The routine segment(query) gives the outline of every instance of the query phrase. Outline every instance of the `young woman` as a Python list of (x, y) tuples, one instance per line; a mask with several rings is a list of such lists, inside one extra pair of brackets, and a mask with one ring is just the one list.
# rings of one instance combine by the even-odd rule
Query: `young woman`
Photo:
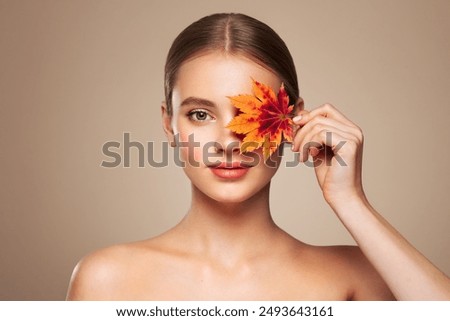
[[(171, 145), (180, 149), (185, 171), (192, 184), (192, 204), (184, 219), (172, 229), (154, 238), (129, 244), (119, 245), (98, 251), (84, 258), (75, 269), (67, 296), (71, 300), (394, 300), (450, 300), (450, 280), (406, 241), (369, 203), (362, 187), (361, 174), (363, 136), (361, 129), (328, 103), (307, 112), (299, 95), (297, 78), (292, 58), (282, 39), (269, 27), (261, 22), (241, 14), (216, 14), (204, 18), (192, 24), (177, 37), (169, 51), (165, 71), (165, 102), (162, 107), (162, 123)], [(278, 90), (283, 82), (291, 102), (295, 106), (293, 151), (300, 152), (300, 161), (314, 160), (316, 175), (325, 199), (356, 241), (358, 246), (315, 246), (303, 243), (284, 232), (272, 220), (269, 204), (270, 183), (278, 166), (268, 166), (259, 148), (252, 154), (261, 156), (259, 162), (249, 163), (247, 155), (239, 150), (240, 137), (226, 127), (238, 111), (228, 97), (243, 94), (252, 94), (252, 79)], [(281, 153), (274, 153), (269, 160), (271, 164), (280, 164)]]

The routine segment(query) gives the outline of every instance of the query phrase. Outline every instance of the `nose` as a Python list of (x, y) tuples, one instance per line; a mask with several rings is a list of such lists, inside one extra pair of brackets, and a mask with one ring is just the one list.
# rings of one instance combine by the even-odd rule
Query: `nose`
[(238, 154), (240, 153), (240, 144), (241, 140), (240, 137), (233, 132), (224, 125), (219, 129), (218, 129), (216, 145), (216, 149), (218, 153), (223, 153), (227, 155)]

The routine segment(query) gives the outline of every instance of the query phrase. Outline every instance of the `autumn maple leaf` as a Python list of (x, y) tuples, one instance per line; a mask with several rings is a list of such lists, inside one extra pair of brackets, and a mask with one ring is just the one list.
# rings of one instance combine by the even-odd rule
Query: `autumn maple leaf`
[(277, 149), (283, 141), (292, 141), (293, 130), (292, 129), (293, 122), (291, 118), (294, 106), (289, 104), (289, 97), (286, 92), (283, 84), (282, 84), (277, 96), (270, 87), (254, 80), (253, 81), (253, 95), (242, 94), (237, 96), (228, 97), (234, 106), (239, 109), (240, 113), (234, 117), (226, 127), (237, 134), (245, 135), (240, 146), (241, 153), (249, 152), (262, 147), (264, 158), (266, 161)]

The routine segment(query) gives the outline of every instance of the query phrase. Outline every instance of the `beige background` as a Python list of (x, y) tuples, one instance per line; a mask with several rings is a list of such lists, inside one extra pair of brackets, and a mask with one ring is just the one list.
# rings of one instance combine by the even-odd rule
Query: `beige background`
[[(34, 1), (0, 0), (0, 300), (64, 300), (71, 271), (82, 256), (100, 247), (151, 237), (172, 226), (183, 216), (189, 203), (189, 185), (181, 170), (172, 164), (167, 168), (137, 167), (137, 153), (133, 154), (132, 168), (105, 169), (99, 166), (102, 160), (110, 160), (101, 153), (103, 143), (113, 140), (121, 142), (123, 133), (129, 132), (133, 141), (162, 143), (164, 137), (160, 123), (160, 103), (163, 98), (163, 64), (171, 41), (189, 23), (209, 13), (235, 11), (249, 14), (269, 24), (285, 39), (296, 61), (302, 93), (308, 109), (330, 101), (362, 127), (366, 137), (364, 167), (365, 188), (374, 206), (423, 253), (446, 273), (450, 274), (450, 196), (449, 154), (450, 78), (450, 1), (445, 1), (214, 1)], [(282, 168), (273, 182), (272, 205), (275, 220), (289, 232), (304, 241), (316, 244), (353, 244), (352, 240), (323, 200), (311, 168), (302, 166), (295, 168)]]

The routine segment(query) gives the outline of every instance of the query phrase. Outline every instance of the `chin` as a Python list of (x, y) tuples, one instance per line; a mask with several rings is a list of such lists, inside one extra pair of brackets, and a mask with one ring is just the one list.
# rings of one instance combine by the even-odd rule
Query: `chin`
[(211, 195), (212, 193), (209, 193), (210, 195), (206, 194), (209, 197), (215, 201), (219, 203), (228, 204), (237, 204), (242, 203), (246, 201), (254, 195), (239, 194), (231, 195), (229, 194), (225, 195), (221, 194), (217, 195)]
[(243, 184), (239, 184), (242, 186), (235, 186), (238, 184), (231, 184), (228, 186), (206, 186), (203, 188), (196, 187), (199, 191), (209, 198), (219, 203), (228, 204), (236, 204), (243, 203), (253, 198), (258, 195), (264, 190), (268, 189), (270, 185), (270, 181), (258, 186), (255, 185), (251, 186)]

